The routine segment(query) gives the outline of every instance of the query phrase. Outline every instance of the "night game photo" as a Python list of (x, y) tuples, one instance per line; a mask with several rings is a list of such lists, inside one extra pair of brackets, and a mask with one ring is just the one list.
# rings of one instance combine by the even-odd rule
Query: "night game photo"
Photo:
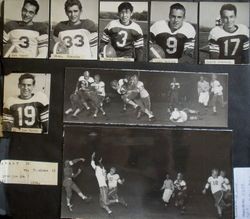
[(48, 57), (48, 47), (49, 25), (49, 0), (4, 0), (4, 16), (3, 39), (3, 57), (8, 58), (35, 58), (44, 59)]
[(132, 70), (109, 69), (66, 68), (64, 96), (64, 122), (69, 123), (86, 123), (130, 125), (185, 126), (200, 127), (227, 127), (228, 121), (228, 75), (221, 73), (209, 73), (162, 71), (146, 71), (131, 69)]
[(51, 21), (50, 52), (50, 57), (54, 59), (76, 59), (93, 60), (97, 60), (98, 29), (98, 0), (52, 0), (51, 3)]
[(49, 110), (50, 88), (50, 74), (38, 73), (12, 73), (5, 76), (4, 79), (4, 87), (3, 110), (3, 131), (14, 132), (34, 133), (41, 134), (48, 134), (49, 116)]
[(199, 40), (199, 57), (200, 63), (207, 64), (249, 64), (249, 3), (247, 2), (201, 2), (200, 5), (200, 17)]
[(232, 135), (231, 131), (203, 131), (133, 128), (111, 128), (95, 127), (65, 126), (64, 147), (61, 213), (61, 218), (97, 219), (102, 218), (134, 218), (153, 219), (164, 218), (179, 219), (183, 218), (190, 219), (232, 219), (232, 178), (231, 155)]
[(182, 63), (197, 64), (197, 29), (198, 7), (198, 3), (190, 2), (174, 2), (152, 1), (151, 4), (150, 38), (149, 61), (153, 62), (176, 63)]
[(132, 1), (128, 2), (116, 1), (100, 1), (99, 29), (99, 56), (100, 60), (107, 61), (129, 61), (136, 62), (147, 61), (148, 35), (148, 2), (140, 2)]

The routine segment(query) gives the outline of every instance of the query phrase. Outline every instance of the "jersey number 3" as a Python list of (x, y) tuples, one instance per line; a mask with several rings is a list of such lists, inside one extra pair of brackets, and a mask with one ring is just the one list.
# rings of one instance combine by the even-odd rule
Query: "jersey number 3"
[(118, 33), (119, 37), (120, 37), (118, 42), (116, 43), (118, 47), (123, 47), (127, 44), (126, 43), (128, 37), (128, 33), (126, 31), (122, 30)]
[(30, 126), (34, 125), (35, 122), (36, 112), (35, 108), (32, 106), (27, 106), (23, 107), (18, 107), (17, 112), (18, 110), (18, 123), (21, 128), (23, 125)]
[(65, 36), (63, 39), (63, 40), (65, 44), (68, 48), (73, 47), (71, 46), (82, 47), (84, 44), (84, 37), (81, 35), (76, 35), (72, 38), (71, 36)]

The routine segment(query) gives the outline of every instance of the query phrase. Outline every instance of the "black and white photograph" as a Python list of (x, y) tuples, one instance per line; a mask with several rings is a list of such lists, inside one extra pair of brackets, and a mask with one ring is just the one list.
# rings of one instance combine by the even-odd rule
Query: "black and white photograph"
[(176, 63), (180, 63), (197, 64), (197, 31), (198, 9), (198, 3), (190, 2), (186, 2), (152, 1), (151, 4), (150, 34), (149, 57), (149, 61), (154, 62)]
[(214, 219), (220, 218), (227, 219), (232, 219), (232, 178), (231, 155), (232, 131), (209, 131), (129, 128), (116, 128), (70, 126), (64, 126), (63, 179), (61, 210), (61, 218), (86, 218), (90, 219), (105, 218), (143, 218), (148, 219), (161, 218)]
[(50, 53), (50, 58), (57, 59), (70, 59), (93, 60), (97, 60), (98, 29), (98, 11), (99, 5), (98, 0), (52, 0), (51, 3), (51, 22)]
[(40, 73), (12, 73), (5, 76), (4, 79), (4, 87), (3, 110), (3, 131), (14, 132), (34, 133), (41, 134), (47, 134), (48, 132), (49, 121), (50, 87), (50, 74)]
[(199, 40), (199, 60), (201, 64), (249, 64), (249, 2), (242, 3), (236, 2), (200, 2), (200, 17)]
[(44, 59), (48, 57), (48, 47), (49, 25), (49, 0), (4, 0), (4, 16), (3, 39), (3, 56), (6, 58), (35, 58)]
[(136, 62), (147, 61), (148, 45), (148, 2), (128, 1), (123, 2), (121, 1), (100, 1), (99, 29), (99, 59), (103, 61), (123, 61)]
[(66, 68), (64, 96), (64, 122), (69, 123), (86, 123), (130, 125), (147, 125), (213, 127), (227, 127), (228, 121), (228, 81), (228, 75), (224, 73), (179, 72), (155, 71), (109, 69), (81, 68)]

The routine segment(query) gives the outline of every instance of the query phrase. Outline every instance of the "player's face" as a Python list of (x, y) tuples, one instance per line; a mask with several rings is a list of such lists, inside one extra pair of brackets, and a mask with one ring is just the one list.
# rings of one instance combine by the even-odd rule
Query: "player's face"
[(67, 8), (66, 15), (67, 15), (70, 22), (75, 25), (79, 24), (80, 22), (81, 11), (77, 5), (73, 5), (73, 6)]
[(204, 81), (204, 79), (201, 75), (200, 80), (200, 81)]
[(98, 82), (100, 81), (100, 77), (99, 76), (95, 76), (94, 78), (95, 82), (99, 83)]
[(182, 27), (184, 19), (185, 19), (185, 15), (183, 10), (178, 9), (174, 9), (172, 10), (171, 11), (169, 16), (169, 20), (170, 28), (173, 30), (177, 30)]
[(212, 173), (212, 177), (216, 178), (218, 175), (218, 171), (217, 170), (213, 170)]
[(226, 175), (224, 171), (221, 171), (220, 174), (220, 176), (225, 177), (225, 175)]
[(233, 10), (224, 10), (222, 13), (221, 19), (223, 24), (223, 26), (225, 30), (229, 30), (229, 31), (235, 28), (236, 15), (235, 14)]
[(110, 171), (111, 174), (115, 174), (116, 171), (115, 168), (111, 168)]
[(22, 99), (28, 99), (32, 97), (32, 93), (34, 88), (34, 84), (32, 83), (34, 83), (33, 79), (23, 79), (21, 83), (18, 86), (20, 90), (20, 95)]
[(30, 4), (31, 3), (27, 3), (27, 5), (26, 3), (22, 9), (22, 14), (21, 12), (22, 20), (23, 22), (27, 24), (31, 23), (33, 20), (33, 19), (36, 14), (36, 8), (35, 6)]
[(131, 17), (133, 13), (128, 9), (123, 9), (123, 10), (119, 12), (119, 16), (120, 20), (123, 25), (128, 25), (130, 23)]

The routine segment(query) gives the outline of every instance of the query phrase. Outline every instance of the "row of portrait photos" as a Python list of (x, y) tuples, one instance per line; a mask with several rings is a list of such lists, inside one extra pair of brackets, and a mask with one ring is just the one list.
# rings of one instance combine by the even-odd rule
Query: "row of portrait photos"
[(216, 64), (249, 64), (249, 2), (191, 2), (147, 1), (124, 1), (72, 0), (4, 0), (3, 5), (3, 12), (2, 16), (4, 21), (3, 34), (3, 43), (2, 56), (6, 58), (76, 59), (85, 60), (119, 61), (136, 62), (144, 61), (165, 63)]

